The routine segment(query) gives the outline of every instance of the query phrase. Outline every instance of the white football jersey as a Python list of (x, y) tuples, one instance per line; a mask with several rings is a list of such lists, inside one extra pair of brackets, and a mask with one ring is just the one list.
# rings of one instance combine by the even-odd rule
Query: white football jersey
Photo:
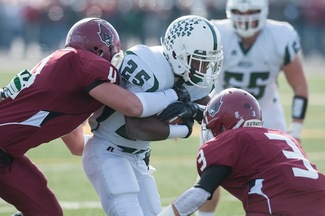
[(241, 40), (234, 30), (229, 19), (223, 20), (212, 20), (212, 23), (216, 26), (220, 33), (224, 56), (223, 67), (213, 93), (213, 95), (228, 87), (234, 87), (243, 89), (251, 93), (259, 102), (263, 113), (264, 127), (279, 129), (286, 132), (285, 117), (278, 93), (277, 78), (283, 66), (291, 62), (295, 59), (297, 54), (300, 49), (300, 44), (298, 35), (292, 26), (286, 22), (268, 20), (251, 48), (245, 51), (242, 47)]
[[(172, 88), (175, 82), (175, 78), (170, 65), (163, 54), (163, 50), (161, 46), (150, 47), (143, 45), (137, 45), (127, 50), (120, 71), (121, 75), (125, 84), (125, 88), (133, 92), (154, 92)], [(90, 117), (89, 123), (95, 138), (101, 139), (113, 144), (138, 149), (145, 149), (149, 148), (150, 142), (148, 141), (137, 141), (129, 139), (126, 134), (124, 115), (106, 106), (104, 106)], [(198, 100), (206, 96), (211, 92), (211, 88), (202, 88), (184, 83), (185, 88), (187, 89), (191, 96), (191, 100), (194, 101)], [(127, 98), (121, 98), (121, 100), (127, 100)]]

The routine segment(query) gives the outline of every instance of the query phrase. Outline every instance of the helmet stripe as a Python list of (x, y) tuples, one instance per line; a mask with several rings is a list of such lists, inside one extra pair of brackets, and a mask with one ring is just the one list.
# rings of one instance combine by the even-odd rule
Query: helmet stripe
[(218, 46), (218, 39), (216, 30), (215, 32), (215, 27), (208, 21), (204, 20), (208, 26), (211, 30), (213, 38), (213, 50), (217, 50)]

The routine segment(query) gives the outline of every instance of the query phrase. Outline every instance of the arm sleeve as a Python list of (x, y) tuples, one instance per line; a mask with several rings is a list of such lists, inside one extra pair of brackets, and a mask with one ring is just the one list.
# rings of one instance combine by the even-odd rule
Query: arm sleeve
[(202, 206), (203, 204), (211, 195), (210, 193), (200, 188), (191, 188), (185, 192), (179, 197), (173, 203), (179, 214), (180, 215), (190, 215)]
[(202, 174), (200, 179), (194, 187), (203, 189), (211, 194), (215, 193), (214, 192), (219, 186), (223, 180), (229, 176), (230, 176), (232, 170), (231, 167), (227, 166), (217, 165), (219, 166), (212, 166), (207, 168)]
[(171, 89), (170, 89), (158, 92), (138, 92), (134, 94), (139, 98), (143, 107), (143, 112), (141, 116), (142, 117), (146, 117), (154, 115), (160, 112), (164, 109), (171, 103), (177, 101), (178, 97), (175, 91)]

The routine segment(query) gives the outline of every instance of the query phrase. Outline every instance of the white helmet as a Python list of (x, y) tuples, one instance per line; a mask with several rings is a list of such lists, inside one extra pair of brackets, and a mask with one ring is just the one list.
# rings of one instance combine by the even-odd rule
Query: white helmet
[[(268, 0), (228, 0), (226, 8), (226, 12), (227, 16), (231, 21), (236, 31), (240, 36), (245, 38), (253, 36), (257, 32), (263, 27), (266, 21), (268, 14)], [(250, 12), (251, 11), (258, 11), (257, 13), (245, 14), (239, 14), (242, 13)]]
[(183, 16), (177, 19), (170, 24), (166, 31), (164, 38), (162, 38), (162, 45), (164, 50), (164, 54), (171, 65), (173, 71), (177, 76), (182, 76), (185, 82), (201, 87), (205, 88), (213, 85), (215, 80), (218, 76), (221, 69), (223, 57), (219, 31), (217, 29), (213, 24), (206, 19), (199, 16), (190, 15), (188, 16)]

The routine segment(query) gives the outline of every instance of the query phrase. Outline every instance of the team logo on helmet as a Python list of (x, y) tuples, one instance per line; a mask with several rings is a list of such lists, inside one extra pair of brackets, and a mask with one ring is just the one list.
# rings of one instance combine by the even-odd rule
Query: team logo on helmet
[(102, 42), (106, 44), (109, 48), (110, 47), (114, 38), (113, 34), (112, 33), (109, 28), (104, 25), (103, 23), (99, 22), (98, 21), (99, 31), (100, 32), (97, 32)]
[(216, 114), (217, 113), (220, 111), (222, 104), (223, 106), (223, 101), (222, 101), (224, 94), (220, 97), (220, 98), (218, 102), (213, 105), (215, 106), (209, 106), (208, 112), (211, 117), (214, 117)]

